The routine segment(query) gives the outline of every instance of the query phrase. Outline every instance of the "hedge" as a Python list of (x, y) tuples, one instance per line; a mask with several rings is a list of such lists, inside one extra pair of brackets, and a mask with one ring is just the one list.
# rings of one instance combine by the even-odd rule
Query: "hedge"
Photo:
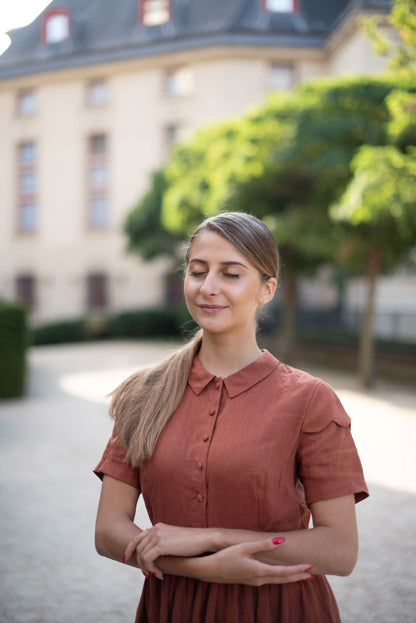
[(24, 391), (26, 375), (26, 352), (28, 340), (27, 321), (27, 313), (25, 307), (18, 305), (0, 302), (0, 398), (7, 398), (21, 396)]
[(109, 316), (96, 316), (92, 315), (88, 317), (45, 324), (32, 329), (32, 344), (37, 345), (68, 343), (107, 338), (135, 338), (176, 337), (190, 334), (196, 326), (184, 305), (169, 306), (131, 310), (122, 312)]

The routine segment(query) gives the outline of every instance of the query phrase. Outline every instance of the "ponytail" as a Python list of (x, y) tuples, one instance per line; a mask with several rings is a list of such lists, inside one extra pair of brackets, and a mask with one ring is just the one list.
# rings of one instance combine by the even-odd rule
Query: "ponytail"
[(134, 467), (141, 467), (146, 460), (151, 458), (160, 434), (163, 428), (179, 404), (183, 396), (194, 357), (199, 350), (202, 342), (202, 330), (199, 330), (193, 339), (181, 349), (154, 367), (138, 371), (121, 383), (111, 394), (110, 416), (115, 420), (115, 426), (119, 439), (125, 448), (127, 458)]

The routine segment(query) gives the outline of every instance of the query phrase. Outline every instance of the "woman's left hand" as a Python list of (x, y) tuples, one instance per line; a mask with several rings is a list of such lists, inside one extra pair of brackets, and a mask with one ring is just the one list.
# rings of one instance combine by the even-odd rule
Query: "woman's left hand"
[(151, 573), (160, 579), (164, 579), (161, 570), (153, 563), (159, 556), (172, 556), (187, 557), (198, 556), (203, 553), (209, 551), (214, 551), (212, 535), (210, 529), (191, 528), (169, 525), (161, 523), (157, 523), (152, 528), (145, 530), (133, 538), (128, 544), (125, 550), (123, 559), (126, 563), (136, 551), (137, 564), (144, 572)]

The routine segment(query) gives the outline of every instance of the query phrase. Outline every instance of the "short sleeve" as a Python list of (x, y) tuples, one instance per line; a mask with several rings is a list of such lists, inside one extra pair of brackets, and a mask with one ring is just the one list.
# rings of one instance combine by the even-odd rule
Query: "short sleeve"
[(356, 503), (368, 497), (368, 491), (357, 450), (350, 431), (351, 421), (337, 396), (330, 386), (321, 381), (315, 389), (307, 407), (301, 430), (298, 451), (298, 464), (299, 476), (304, 487), (306, 500), (308, 505), (318, 501), (354, 494)]
[(93, 471), (101, 480), (104, 475), (108, 475), (123, 482), (132, 486), (140, 492), (140, 473), (138, 469), (134, 468), (126, 458), (125, 449), (117, 437), (115, 430), (113, 428), (113, 432), (108, 442), (100, 461)]

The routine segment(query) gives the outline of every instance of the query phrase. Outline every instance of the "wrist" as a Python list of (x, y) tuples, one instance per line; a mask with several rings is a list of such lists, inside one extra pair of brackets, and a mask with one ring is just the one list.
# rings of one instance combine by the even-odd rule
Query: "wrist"
[(225, 529), (217, 528), (209, 528), (209, 547), (208, 551), (212, 552), (216, 552), (221, 550), (228, 546), (226, 542), (225, 533)]

